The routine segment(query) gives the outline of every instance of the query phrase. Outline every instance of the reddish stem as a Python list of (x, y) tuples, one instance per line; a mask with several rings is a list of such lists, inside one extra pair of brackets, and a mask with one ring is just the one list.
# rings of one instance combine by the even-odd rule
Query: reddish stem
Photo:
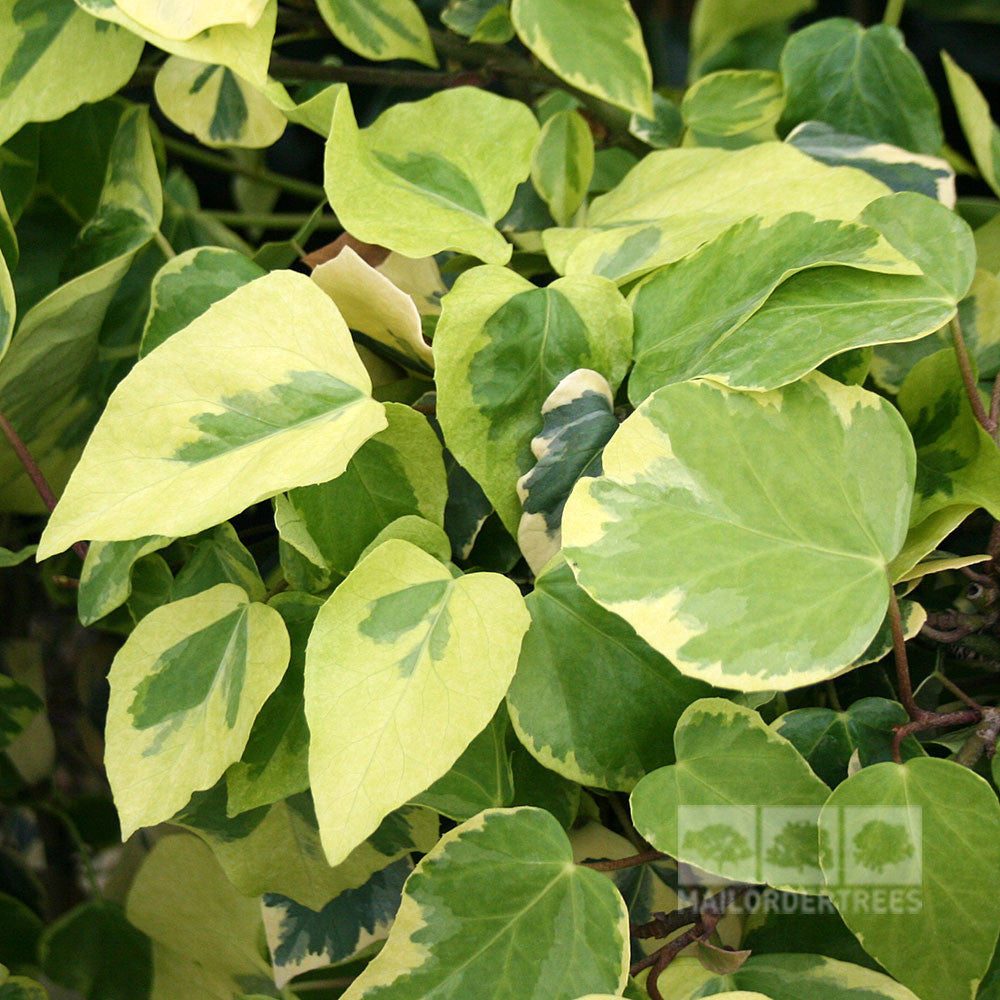
[(612, 871), (625, 869), (638, 866), (649, 862), (661, 860), (669, 856), (657, 850), (652, 850), (639, 854), (619, 859), (585, 862), (581, 862), (581, 865), (598, 871)]

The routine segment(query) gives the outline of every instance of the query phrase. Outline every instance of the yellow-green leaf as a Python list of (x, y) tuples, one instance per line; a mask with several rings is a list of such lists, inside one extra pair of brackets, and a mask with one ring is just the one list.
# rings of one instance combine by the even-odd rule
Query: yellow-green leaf
[(317, 0), (318, 10), (331, 31), (344, 46), (371, 60), (410, 59), (432, 66), (437, 66), (438, 62), (423, 15), (414, 0)]
[(252, 28), (262, 18), (268, 0), (160, 0), (114, 0), (116, 6), (125, 14), (150, 30), (171, 39), (188, 39), (208, 29), (236, 23)]

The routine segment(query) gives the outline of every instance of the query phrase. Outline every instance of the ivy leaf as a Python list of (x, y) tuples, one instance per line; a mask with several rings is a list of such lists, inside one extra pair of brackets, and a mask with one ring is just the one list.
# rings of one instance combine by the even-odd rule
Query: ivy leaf
[(611, 882), (596, 872), (573, 865), (571, 845), (556, 821), (540, 809), (525, 808), (509, 810), (490, 810), (446, 834), (432, 852), (422, 860), (406, 883), (399, 912), (384, 948), (344, 995), (345, 1000), (391, 996), (400, 1000), (434, 1000), (457, 995), (476, 1000), (494, 996), (498, 983), (525, 984), (531, 991), (550, 1000), (570, 1000), (592, 991), (620, 993), (627, 981), (628, 917), (622, 900)]
[(0, 965), (0, 1000), (49, 1000), (49, 996), (45, 988), (39, 983), (34, 980), (24, 976), (9, 976), (6, 968)]
[[(511, 681), (528, 616), (516, 584), (494, 573), (480, 573), (457, 577), (431, 556), (405, 541), (389, 540), (362, 560), (322, 607), (310, 638), (306, 661), (305, 701), (311, 736), (309, 770), (324, 847), (331, 864), (338, 864), (391, 811), (422, 791), (449, 770), (475, 736), (488, 724)], [(436, 738), (418, 758), (406, 748), (432, 730)]]
[(167, 6), (155, 0), (114, 0), (116, 6), (127, 15), (150, 30), (167, 38), (187, 39), (208, 29), (227, 24), (240, 23), (252, 28), (263, 16), (267, 0), (185, 0), (174, 0)]
[[(784, 713), (772, 724), (772, 728), (796, 747), (819, 777), (830, 787), (834, 787), (847, 777), (849, 760), (856, 751), (861, 768), (890, 760), (894, 726), (906, 723), (910, 719), (900, 703), (870, 696), (855, 702), (843, 711), (817, 707), (803, 708)], [(901, 749), (906, 757), (921, 755), (923, 751), (912, 736), (903, 741)]]
[(6, 747), (27, 728), (29, 724), (42, 709), (44, 705), (40, 697), (28, 686), (4, 674), (0, 674), (0, 748)]
[(571, 85), (604, 101), (648, 118), (653, 116), (652, 97), (652, 73), (639, 22), (627, 0), (512, 0), (511, 17), (516, 31), (521, 40), (542, 63)]
[[(827, 1000), (857, 1000), (860, 996), (868, 1000), (918, 1000), (915, 994), (886, 975), (858, 965), (815, 954), (779, 953), (775, 954), (753, 954), (738, 971), (722, 977), (702, 967), (696, 958), (682, 957), (674, 961), (660, 977), (658, 987), (673, 1000), (688, 1000), (707, 995), (744, 999), (764, 997), (768, 1000), (799, 1000), (810, 995)], [(729, 987), (737, 987), (737, 993), (725, 993)]]
[[(18, 332), (0, 367), (0, 409), (18, 432), (57, 495), (61, 492), (106, 398), (105, 390), (93, 383), (100, 366), (98, 351), (101, 330), (116, 294), (138, 252), (153, 238), (162, 217), (162, 195), (146, 110), (123, 104), (110, 103), (77, 111), (55, 127), (54, 141), (79, 127), (96, 146), (96, 174), (87, 173), (62, 190), (68, 198), (85, 187), (75, 205), (86, 221), (72, 242), (62, 284), (23, 313)], [(3, 508), (34, 513), (42, 509), (35, 489), (11, 449), (0, 449), (0, 492)]]
[(594, 164), (594, 143), (590, 128), (585, 119), (576, 110), (565, 110), (552, 115), (544, 124), (532, 155), (531, 177), (534, 187), (549, 208), (552, 216), (559, 225), (565, 226), (583, 202), (593, 174)]
[(481, 485), (512, 536), (517, 533), (522, 507), (516, 490), (517, 479), (534, 465), (530, 440), (541, 428), (544, 401), (564, 377), (582, 366), (599, 372), (615, 390), (625, 374), (631, 349), (632, 314), (612, 282), (588, 275), (560, 279), (541, 289), (505, 268), (485, 266), (463, 273), (445, 299), (434, 342), (438, 393), (437, 413), (449, 450)]
[(705, 76), (686, 91), (681, 106), (681, 113), (694, 143), (700, 146), (716, 146), (729, 149), (741, 148), (758, 142), (777, 139), (775, 128), (785, 104), (781, 78), (777, 73), (761, 70), (724, 70)]
[[(362, 337), (360, 341), (410, 371), (426, 376), (433, 371), (432, 350), (423, 337), (421, 311), (413, 296), (407, 293), (376, 267), (370, 265), (349, 246), (344, 246), (334, 258), (317, 266), (312, 273), (312, 278), (334, 301), (351, 330)], [(426, 307), (430, 304), (425, 296), (420, 303)]]
[(34, 556), (37, 549), (37, 545), (27, 545), (16, 551), (0, 547), (0, 568), (10, 568), (21, 564)]
[(425, 417), (411, 408), (394, 402), (384, 404), (388, 427), (365, 443), (352, 458), (343, 474), (328, 482), (296, 489), (275, 500), (275, 520), (282, 539), (318, 569), (319, 578), (328, 581), (346, 576), (378, 533), (399, 518), (414, 514), (438, 526), (443, 526), (447, 487), (441, 445)]
[[(338, 96), (325, 158), (325, 185), (332, 208), (347, 231), (365, 242), (381, 245), (413, 258), (425, 257), (449, 249), (474, 255), (491, 263), (502, 264), (508, 261), (513, 248), (493, 227), (511, 205), (516, 186), (529, 175), (531, 151), (538, 133), (537, 121), (526, 106), (477, 88), (459, 87), (443, 91), (421, 101), (394, 105), (362, 132), (358, 128), (347, 89)], [(490, 129), (483, 130), (482, 121), (490, 121)]]
[(153, 940), (153, 998), (191, 996), (230, 997), (248, 993), (273, 997), (276, 993), (269, 964), (260, 955), (261, 918), (259, 900), (237, 894), (207, 848), (195, 837), (181, 833), (158, 840), (144, 860), (129, 889), (126, 910), (129, 922)]
[[(836, 788), (820, 818), (823, 866), (830, 894), (846, 922), (872, 957), (924, 1000), (971, 1000), (990, 963), (1000, 929), (1000, 911), (982, 904), (1000, 890), (1000, 805), (988, 783), (970, 770), (950, 761), (920, 756), (901, 765), (884, 763), (864, 768)], [(873, 914), (861, 901), (862, 892), (871, 895), (873, 886), (902, 886), (908, 905)]]
[(656, 391), (625, 421), (603, 453), (604, 476), (577, 482), (562, 520), (564, 553), (583, 588), (603, 606), (624, 618), (648, 642), (685, 673), (717, 685), (745, 690), (785, 690), (826, 679), (844, 670), (865, 650), (883, 622), (889, 598), (888, 564), (902, 546), (912, 495), (915, 462), (909, 435), (898, 413), (877, 395), (814, 374), (772, 393), (736, 393), (706, 381), (676, 384)]
[(794, 212), (805, 212), (819, 219), (853, 220), (870, 202), (888, 193), (887, 186), (858, 170), (828, 167), (785, 143), (768, 142), (737, 150), (707, 148), (658, 150), (646, 155), (613, 190), (594, 199), (588, 208), (585, 227), (544, 230), (543, 243), (556, 271), (563, 274), (600, 274), (621, 284), (687, 255), (734, 224), (754, 215), (767, 223)]
[(156, 535), (117, 542), (92, 542), (88, 548), (81, 572), (78, 591), (78, 615), (82, 625), (89, 626), (102, 619), (127, 601), (132, 592), (132, 570), (136, 563), (144, 557), (169, 545), (171, 541), (169, 537)]
[(949, 208), (954, 208), (956, 200), (955, 183), (955, 172), (947, 161), (939, 157), (917, 154), (894, 145), (839, 131), (824, 122), (808, 121), (798, 126), (786, 137), (786, 141), (819, 161), (832, 166), (855, 166), (881, 181), (894, 191), (912, 191), (936, 199)]
[(892, 26), (880, 25), (865, 29), (852, 19), (833, 18), (817, 22), (791, 36), (780, 58), (787, 99), (783, 122), (788, 126), (809, 120), (820, 120), (842, 131), (924, 154), (938, 155), (944, 140), (936, 98), (918, 61), (906, 47), (901, 32)]
[(960, 68), (947, 52), (942, 51), (941, 56), (951, 95), (957, 111), (962, 128), (982, 177), (991, 188), (1000, 196), (1000, 132), (991, 117), (988, 103), (971, 76)]
[(262, 899), (263, 922), (274, 969), (276, 986), (282, 987), (294, 977), (317, 968), (344, 963), (373, 944), (386, 939), (399, 906), (403, 885), (414, 866), (410, 858), (402, 858), (376, 873), (361, 887), (346, 890), (319, 910), (310, 909), (289, 898), (276, 894), (265, 894)]
[(212, 147), (262, 148), (270, 146), (280, 138), (286, 126), (286, 117), (266, 95), (222, 65), (204, 63), (171, 55), (158, 70), (154, 85), (156, 100), (163, 114), (180, 129), (193, 135), (203, 144)]
[(542, 405), (542, 430), (531, 440), (531, 450), (537, 463), (517, 481), (517, 491), (524, 510), (518, 528), (518, 543), (530, 567), (537, 574), (560, 549), (562, 513), (572, 487), (581, 476), (600, 474), (600, 453), (619, 426), (614, 411), (613, 393), (605, 378), (597, 372), (587, 369), (579, 369), (563, 378)]
[(96, 101), (116, 92), (129, 80), (137, 65), (143, 48), (141, 40), (118, 27), (110, 27), (88, 15), (72, 0), (34, 0), (34, 2), (6, 3), (0, 13), (0, 69), (4, 81), (0, 85), (0, 142), (5, 142), (27, 122), (56, 120), (85, 103)]
[(210, 787), (242, 753), (256, 715), (278, 683), (289, 661), (289, 639), (279, 614), (269, 607), (247, 601), (246, 592), (231, 584), (220, 584), (212, 589), (154, 610), (139, 623), (115, 658), (109, 677), (111, 692), (108, 712), (106, 765), (125, 839), (137, 828), (167, 819), (185, 804), (193, 791)]
[(816, 821), (830, 792), (791, 743), (770, 730), (757, 713), (718, 697), (695, 702), (683, 713), (673, 733), (677, 763), (652, 772), (637, 784), (631, 795), (632, 816), (638, 831), (656, 847), (677, 859), (724, 878), (798, 890), (823, 884), (817, 861)]
[(410, 59), (436, 68), (438, 63), (426, 24), (418, 6), (411, 0), (318, 0), (317, 7), (325, 22), (341, 44), (370, 60)]
[[(262, 89), (267, 83), (267, 73), (276, 21), (277, 0), (250, 0), (261, 5), (261, 13), (252, 26), (241, 22), (220, 23), (188, 37), (171, 37), (152, 28), (127, 12), (124, 5), (111, 0), (76, 0), (77, 5), (93, 16), (122, 27), (131, 35), (136, 35), (160, 49), (183, 58), (226, 66), (239, 76)], [(167, 16), (186, 13), (184, 7), (164, 7)], [(148, 5), (151, 0), (132, 0), (136, 12), (143, 13), (138, 4)], [(212, 17), (212, 8), (199, 2), (202, 14)], [(186, 12), (191, 14), (194, 5), (188, 4)]]
[(569, 779), (590, 786), (628, 791), (648, 772), (673, 761), (673, 726), (689, 703), (713, 693), (708, 684), (682, 676), (672, 664), (642, 640), (626, 622), (598, 605), (579, 587), (566, 563), (553, 563), (536, 578), (534, 590), (525, 600), (532, 618), (507, 700), (518, 737), (537, 759)]
[[(734, 226), (692, 254), (644, 278), (630, 296), (635, 315), (636, 369), (629, 381), (630, 398), (638, 402), (660, 385), (705, 376), (737, 388), (770, 389), (794, 380), (832, 355), (877, 342), (915, 339), (933, 333), (955, 313), (960, 295), (950, 289), (950, 273), (921, 275), (916, 263), (905, 258), (877, 229), (880, 219), (906, 210), (918, 218), (912, 224), (930, 239), (947, 244), (954, 256), (972, 255), (971, 234), (952, 225), (953, 214), (937, 203), (916, 194), (897, 194), (873, 203), (860, 218), (875, 224), (820, 221), (803, 213), (788, 214), (768, 227), (755, 217)], [(747, 263), (720, 287), (719, 278), (733, 258)]]
[[(117, 540), (152, 532), (177, 537), (199, 531), (289, 487), (338, 476), (360, 445), (385, 425), (382, 406), (370, 399), (370, 381), (351, 342), (349, 332), (330, 300), (303, 275), (274, 271), (234, 291), (136, 364), (115, 390), (42, 536), (38, 557), (46, 558), (83, 536)], [(125, 468), (117, 459), (123, 441), (128, 441), (132, 460)]]

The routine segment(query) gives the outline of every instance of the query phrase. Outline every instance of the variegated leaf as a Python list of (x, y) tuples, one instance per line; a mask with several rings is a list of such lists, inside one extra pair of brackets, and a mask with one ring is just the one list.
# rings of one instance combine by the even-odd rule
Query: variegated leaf
[(819, 219), (853, 220), (870, 202), (890, 192), (886, 186), (863, 172), (843, 167), (829, 167), (784, 143), (768, 142), (737, 150), (707, 148), (658, 150), (646, 155), (613, 190), (595, 199), (588, 208), (585, 226), (572, 229), (549, 229), (542, 234), (545, 248), (557, 271), (564, 274), (591, 273), (607, 276), (621, 283), (683, 257), (734, 224), (752, 216), (760, 216), (766, 224), (793, 212), (805, 212)]
[(407, 880), (400, 909), (384, 948), (344, 994), (345, 1000), (373, 1000), (391, 995), (397, 1000), (438, 1000), (457, 995), (473, 1000), (495, 997), (498, 984), (528, 983), (535, 995), (552, 1000), (571, 1000), (593, 990), (619, 994), (627, 982), (628, 948), (628, 914), (616, 888), (602, 875), (573, 863), (571, 845), (556, 821), (541, 809), (523, 808), (508, 810), (490, 810), (447, 833)]
[(611, 281), (593, 276), (564, 277), (541, 289), (508, 269), (486, 266), (463, 273), (445, 299), (434, 342), (438, 393), (437, 412), (448, 448), (480, 484), (511, 534), (516, 535), (522, 512), (516, 482), (533, 465), (531, 439), (541, 427), (543, 402), (565, 376), (582, 366), (598, 371), (615, 390), (624, 376), (631, 351), (631, 313)]
[(265, 600), (266, 589), (253, 556), (243, 544), (232, 525), (226, 522), (182, 542), (181, 547), (186, 550), (186, 563), (177, 575), (173, 591), (173, 599), (178, 600), (201, 592), (221, 583), (232, 583), (242, 588), (252, 601)]
[(139, 623), (115, 658), (109, 675), (110, 693), (106, 738), (106, 767), (125, 839), (137, 828), (168, 819), (186, 803), (192, 792), (210, 787), (244, 750), (255, 717), (284, 674), (289, 658), (289, 639), (280, 616), (271, 608), (248, 601), (245, 591), (231, 584), (220, 584), (212, 589), (154, 610)]
[(28, 686), (4, 674), (0, 674), (0, 748), (4, 748), (22, 733), (44, 706), (42, 699)]
[(81, 572), (78, 591), (78, 614), (82, 624), (88, 626), (109, 614), (127, 601), (132, 591), (131, 569), (142, 558), (167, 546), (172, 539), (165, 536), (144, 536), (135, 539), (117, 542), (91, 542)]
[(437, 60), (424, 17), (414, 0), (317, 0), (318, 10), (334, 35), (346, 47), (370, 60), (410, 59), (432, 66), (438, 66)]
[(609, 103), (652, 118), (652, 73), (639, 22), (627, 0), (512, 0), (511, 17), (518, 36), (540, 61), (568, 83)]
[[(684, 259), (652, 273), (630, 296), (635, 316), (636, 366), (629, 383), (630, 398), (637, 403), (659, 386), (704, 376), (737, 388), (772, 389), (802, 376), (830, 356), (870, 344), (916, 339), (933, 333), (952, 317), (972, 278), (975, 252), (969, 228), (943, 205), (919, 195), (903, 192), (873, 202), (855, 223), (822, 222), (799, 212), (766, 227), (755, 218), (736, 225)], [(914, 246), (935, 247), (925, 256)]]
[(867, 646), (882, 623), (889, 600), (888, 565), (903, 544), (912, 496), (915, 460), (912, 442), (898, 412), (875, 394), (813, 374), (782, 389), (766, 393), (738, 393), (707, 381), (675, 384), (656, 391), (624, 422), (603, 453), (604, 476), (578, 482), (563, 513), (563, 549), (581, 585), (600, 603), (623, 618), (684, 673), (720, 686), (747, 690), (785, 690), (826, 679), (846, 669)]
[(585, 119), (576, 110), (565, 110), (552, 115), (544, 124), (532, 155), (531, 177), (535, 189), (548, 206), (552, 216), (559, 225), (566, 226), (584, 200), (593, 174), (594, 164), (594, 143), (590, 128)]
[(113, 0), (75, 0), (78, 6), (93, 16), (120, 26), (160, 49), (183, 58), (226, 66), (239, 76), (255, 86), (263, 88), (267, 82), (267, 73), (276, 21), (277, 0), (265, 0), (260, 16), (252, 26), (238, 22), (219, 24), (187, 38), (172, 38), (156, 31), (132, 17)]
[[(57, 495), (61, 492), (107, 397), (94, 383), (97, 372), (110, 377), (99, 355), (99, 336), (113, 300), (137, 253), (151, 240), (161, 221), (163, 200), (146, 110), (122, 103), (81, 109), (63, 120), (59, 127), (84, 129), (101, 152), (104, 184), (92, 186), (77, 208), (88, 217), (74, 242), (61, 285), (26, 311), (0, 369), (0, 409), (19, 434)], [(0, 506), (9, 510), (36, 512), (42, 508), (35, 488), (12, 449), (0, 449)], [(133, 536), (151, 533), (140, 528)]]
[(578, 369), (562, 379), (543, 404), (541, 412), (543, 424), (541, 432), (532, 439), (531, 450), (536, 462), (533, 468), (517, 481), (517, 491), (524, 510), (518, 528), (518, 543), (532, 571), (537, 574), (560, 549), (562, 512), (572, 487), (581, 476), (600, 474), (600, 454), (618, 427), (612, 390), (603, 375), (589, 369)]
[(639, 637), (628, 623), (598, 605), (577, 584), (569, 567), (560, 561), (549, 566), (535, 581), (535, 588), (526, 600), (532, 623), (523, 643), (517, 669), (506, 699), (519, 739), (541, 763), (573, 781), (596, 787), (627, 791), (649, 771), (673, 761), (672, 727), (689, 703), (714, 693), (709, 684), (681, 675), (672, 664)]
[[(317, 618), (307, 650), (305, 700), (311, 735), (309, 770), (324, 847), (331, 864), (337, 864), (376, 828), (386, 814), (414, 797), (449, 770), (475, 736), (489, 723), (511, 680), (528, 617), (516, 584), (494, 573), (480, 573), (457, 577), (436, 559), (407, 542), (391, 539), (365, 557), (330, 597)], [(410, 752), (414, 741), (422, 742), (431, 731), (435, 737), (418, 756)]]
[(689, 134), (687, 144), (735, 149), (777, 138), (775, 128), (784, 106), (784, 97), (781, 79), (777, 73), (761, 70), (726, 70), (707, 75), (686, 91), (681, 106), (681, 113)]
[(360, 342), (405, 368), (422, 375), (429, 375), (433, 370), (432, 350), (423, 337), (421, 314), (418, 304), (411, 295), (399, 287), (377, 267), (371, 266), (349, 246), (344, 246), (334, 258), (315, 267), (311, 277), (334, 301), (351, 330), (362, 338)]
[(169, 4), (158, 0), (114, 0), (115, 4), (123, 13), (151, 31), (170, 39), (188, 39), (202, 32), (219, 26), (238, 23), (252, 28), (262, 17), (268, 0), (170, 0)]
[[(370, 381), (351, 342), (349, 331), (330, 300), (307, 277), (289, 272), (272, 272), (234, 291), (140, 361), (115, 390), (43, 535), (40, 552), (43, 559), (82, 537), (120, 540), (153, 532), (177, 537), (195, 532), (293, 486), (323, 481), (342, 472), (358, 446), (386, 425), (382, 406), (370, 399)], [(125, 468), (118, 459), (124, 441), (132, 457)]]
[(193, 135), (203, 144), (212, 147), (227, 147), (258, 148), (270, 146), (280, 138), (286, 126), (286, 117), (264, 93), (238, 76), (226, 66), (195, 61), (175, 55), (168, 58), (157, 72), (154, 87), (157, 103), (164, 115), (180, 129)]
[(325, 185), (330, 203), (344, 227), (357, 238), (418, 259), (449, 249), (471, 254), (491, 263), (504, 264), (513, 250), (493, 226), (511, 205), (517, 185), (529, 175), (531, 151), (538, 133), (538, 123), (526, 106), (477, 88), (459, 87), (443, 91), (421, 101), (394, 105), (363, 131), (358, 128), (347, 89), (338, 96), (325, 158)]
[(0, 142), (5, 142), (27, 122), (56, 120), (85, 103), (96, 101), (116, 92), (129, 80), (138, 63), (143, 48), (141, 40), (121, 28), (96, 20), (70, 0), (22, 0), (4, 4), (0, 12)]
[(959, 67), (947, 52), (942, 51), (941, 56), (951, 93), (962, 128), (976, 163), (984, 180), (1000, 197), (1000, 131), (992, 119), (987, 101), (971, 76)]
[(852, 166), (863, 170), (884, 183), (894, 191), (913, 191), (936, 199), (949, 208), (954, 208), (956, 199), (954, 170), (946, 160), (936, 156), (922, 155), (885, 142), (874, 142), (863, 137), (840, 132), (823, 121), (807, 121), (796, 127), (786, 138), (787, 142), (818, 160), (831, 166)]
[(425, 417), (411, 408), (397, 403), (386, 403), (385, 410), (388, 426), (359, 449), (340, 476), (326, 483), (295, 489), (275, 500), (275, 520), (282, 540), (293, 547), (317, 569), (317, 580), (336, 581), (348, 574), (377, 534), (398, 518), (414, 514), (438, 526), (443, 526), (447, 487), (441, 445)]

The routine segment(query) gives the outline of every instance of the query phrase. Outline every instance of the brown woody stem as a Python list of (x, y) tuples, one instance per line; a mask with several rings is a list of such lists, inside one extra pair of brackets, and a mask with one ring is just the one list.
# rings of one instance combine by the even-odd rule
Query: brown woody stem
[(581, 862), (582, 866), (598, 871), (612, 871), (630, 868), (654, 861), (661, 860), (669, 856), (657, 850), (651, 850), (636, 855), (618, 859), (587, 862)]
[(997, 423), (987, 411), (983, 404), (961, 328), (957, 315), (952, 320), (950, 325), (954, 349), (956, 354), (966, 395), (978, 423), (995, 439), (997, 435)]

